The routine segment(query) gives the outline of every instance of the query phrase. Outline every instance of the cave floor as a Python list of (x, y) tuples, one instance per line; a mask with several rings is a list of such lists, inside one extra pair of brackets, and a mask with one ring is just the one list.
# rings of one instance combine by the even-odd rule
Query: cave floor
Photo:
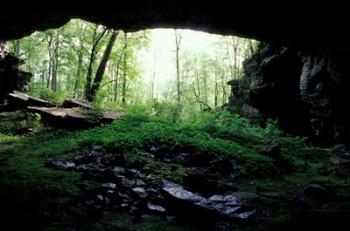
[[(232, 122), (234, 126), (223, 126), (221, 119), (214, 117), (199, 124), (182, 122), (175, 123), (150, 116), (137, 115), (126, 115), (112, 124), (83, 131), (70, 131), (51, 128), (34, 118), (18, 114), (14, 118), (0, 119), (0, 220), (1, 230), (15, 230), (22, 228), (37, 230), (311, 230), (345, 230), (350, 211), (350, 157), (341, 145), (329, 148), (319, 148), (311, 146), (302, 138), (288, 136), (271, 128), (261, 129), (246, 124), (236, 117)], [(233, 207), (211, 199), (213, 195), (230, 195), (240, 201)], [(179, 195), (165, 188), (165, 180), (179, 190)], [(196, 198), (206, 202), (211, 201), (211, 205), (194, 202)], [(236, 206), (239, 210), (227, 212)]]

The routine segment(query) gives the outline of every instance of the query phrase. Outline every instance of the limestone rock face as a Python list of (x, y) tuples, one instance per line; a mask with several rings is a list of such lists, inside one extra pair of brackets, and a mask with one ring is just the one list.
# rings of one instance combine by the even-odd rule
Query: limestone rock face
[(50, 107), (50, 108), (46, 107), (28, 106), (27, 111), (40, 114), (42, 119), (54, 126), (62, 128), (79, 129), (84, 129), (93, 127), (98, 125), (102, 123), (110, 123), (117, 119), (124, 114), (120, 112), (106, 112), (99, 115), (93, 115), (88, 111), (78, 111), (71, 108)]
[(90, 103), (86, 101), (78, 99), (66, 99), (65, 101), (64, 99), (62, 106), (65, 108), (74, 108), (76, 107), (86, 109), (92, 109), (92, 107)]
[(28, 85), (32, 75), (32, 73), (21, 71), (19, 67), (25, 62), (10, 54), (7, 54), (4, 50), (4, 52), (0, 52), (0, 66), (0, 104), (4, 103), (7, 95), (15, 90), (26, 92), (28, 89)]
[(350, 126), (349, 115), (346, 105), (346, 101), (349, 97), (350, 87), (348, 77), (348, 70), (344, 62), (344, 54), (332, 52), (300, 52), (299, 50), (280, 46), (274, 46), (270, 44), (263, 44), (251, 58), (244, 61), (243, 65), (246, 77), (241, 80), (233, 80), (229, 82), (232, 92), (230, 99), (230, 108), (255, 122), (263, 123), (269, 118), (278, 120), (280, 127), (286, 132), (297, 135), (310, 136), (318, 145), (327, 145), (338, 142), (346, 143), (350, 134)]
[[(25, 8), (6, 9), (6, 6), (0, 15), (0, 40), (16, 39), (30, 34), (37, 30), (43, 30), (60, 27), (66, 23), (72, 18), (79, 18), (111, 27), (117, 29), (124, 29), (128, 31), (134, 31), (144, 29), (174, 27), (201, 30), (221, 34), (233, 34), (270, 42), (307, 47), (333, 47), (344, 49), (344, 45), (350, 38), (347, 29), (350, 16), (346, 7), (341, 8), (327, 7), (317, 7), (317, 10), (297, 5), (289, 8), (275, 6), (271, 7), (258, 5), (253, 7), (251, 5), (242, 6), (223, 0), (218, 0), (214, 2), (202, 2), (198, 4), (178, 1), (144, 0), (130, 0), (116, 7), (110, 7), (110, 2), (106, 0), (101, 0), (97, 9), (95, 3), (84, 2), (84, 8), (34, 7), (29, 10)], [(16, 20), (13, 19), (13, 12), (16, 12)]]

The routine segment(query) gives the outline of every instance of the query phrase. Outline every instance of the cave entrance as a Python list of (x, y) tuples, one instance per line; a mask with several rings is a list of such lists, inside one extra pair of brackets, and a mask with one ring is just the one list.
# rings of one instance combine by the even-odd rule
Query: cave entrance
[(183, 113), (188, 113), (192, 110), (206, 110), (227, 105), (230, 94), (229, 80), (243, 78), (242, 61), (253, 54), (258, 45), (258, 41), (231, 36), (224, 36), (189, 30), (171, 29), (153, 29), (130, 33), (111, 29), (84, 21), (75, 19), (60, 28), (35, 33), (28, 37), (13, 41), (7, 42), (7, 47), (10, 52), (24, 61), (23, 69), (33, 74), (29, 87), (29, 94), (57, 104), (68, 98), (85, 99), (104, 109), (118, 109), (122, 107), (149, 105), (158, 114), (170, 113), (179, 110)]

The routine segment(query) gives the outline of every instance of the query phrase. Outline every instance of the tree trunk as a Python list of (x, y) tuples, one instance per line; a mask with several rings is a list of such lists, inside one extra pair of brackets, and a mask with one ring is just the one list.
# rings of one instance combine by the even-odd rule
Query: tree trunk
[(127, 46), (127, 34), (128, 33), (124, 32), (124, 36), (125, 50), (123, 58), (123, 75), (122, 92), (122, 104), (126, 105), (126, 100), (127, 76), (127, 56), (126, 52)]
[(20, 40), (17, 40), (13, 42), (14, 47), (13, 52), (16, 57), (19, 57), (20, 55)]
[(57, 82), (58, 64), (58, 59), (59, 41), (59, 35), (56, 31), (55, 38), (54, 46), (53, 50), (52, 65), (52, 75), (51, 84), (51, 88), (55, 93), (57, 90)]
[(94, 34), (92, 40), (92, 47), (91, 51), (90, 58), (87, 75), (86, 80), (85, 89), (84, 93), (85, 99), (89, 99), (90, 95), (93, 71), (93, 65), (95, 60), (97, 47), (100, 41), (103, 37), (105, 34), (107, 29), (105, 28), (103, 32), (99, 35), (97, 35), (98, 29), (98, 25), (96, 25), (94, 32)]
[(180, 117), (182, 108), (181, 107), (181, 84), (180, 71), (179, 56), (180, 50), (181, 36), (175, 28), (175, 35), (176, 61), (176, 72), (177, 98), (177, 108), (176, 119), (179, 119)]
[(117, 67), (117, 69), (114, 82), (114, 95), (113, 102), (116, 102), (118, 98), (118, 71), (119, 67)]
[(100, 85), (104, 75), (106, 67), (115, 42), (118, 34), (118, 32), (114, 31), (113, 31), (111, 36), (106, 47), (102, 57), (101, 61), (97, 70), (96, 73), (94, 81), (92, 85), (88, 99), (88, 101), (92, 101), (95, 98), (96, 94), (100, 87)]
[(125, 43), (121, 53), (120, 54), (118, 60), (117, 59), (116, 70), (114, 82), (114, 97), (113, 101), (116, 102), (118, 98), (118, 93), (119, 93), (118, 89), (119, 81), (119, 77), (120, 65), (123, 57), (124, 57), (126, 46), (127, 48), (127, 43)]
[(223, 92), (222, 99), (222, 104), (224, 105), (226, 102), (227, 93), (226, 95), (226, 90), (225, 86), (226, 88), (226, 83), (224, 73), (221, 75), (221, 84)]
[(51, 77), (52, 73), (52, 59), (53, 61), (51, 46), (53, 38), (52, 35), (50, 35), (48, 41), (48, 52), (49, 56), (48, 65), (47, 77), (46, 86), (48, 88), (50, 88)]
[(75, 97), (79, 97), (79, 90), (80, 80), (81, 72), (83, 61), (83, 53), (81, 51), (82, 47), (81, 45), (80, 49), (81, 48), (78, 52), (78, 56), (77, 71), (76, 77), (74, 85), (74, 90), (73, 88), (74, 94), (73, 92), (74, 96)]
[(154, 98), (155, 83), (156, 69), (156, 57), (154, 54), (154, 64), (153, 73), (151, 87), (150, 101), (153, 102)]
[(215, 79), (214, 98), (214, 107), (216, 108), (218, 105), (218, 88), (217, 75), (217, 71), (215, 67), (215, 77), (214, 81)]

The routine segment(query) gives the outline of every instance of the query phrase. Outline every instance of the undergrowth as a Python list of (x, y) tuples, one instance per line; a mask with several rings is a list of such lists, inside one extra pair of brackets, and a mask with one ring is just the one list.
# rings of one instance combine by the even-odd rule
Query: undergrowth
[[(231, 158), (237, 160), (241, 167), (238, 175), (239, 179), (249, 182), (253, 180), (260, 181), (262, 186), (271, 184), (273, 179), (281, 181), (286, 173), (286, 180), (303, 182), (317, 176), (328, 167), (330, 172), (327, 179), (332, 179), (332, 168), (327, 165), (327, 153), (337, 151), (341, 146), (331, 149), (322, 149), (310, 146), (304, 138), (288, 136), (280, 131), (275, 123), (271, 122), (264, 128), (250, 124), (247, 120), (223, 110), (197, 113), (179, 122), (175, 122), (151, 111), (146, 111), (135, 108), (128, 111), (126, 115), (109, 125), (105, 125), (84, 131), (69, 131), (43, 127), (36, 115), (17, 113), (11, 118), (0, 120), (0, 201), (4, 206), (1, 212), (20, 214), (24, 217), (30, 214), (30, 218), (38, 217), (45, 219), (55, 217), (69, 223), (68, 213), (79, 213), (77, 207), (69, 206), (82, 196), (78, 186), (80, 178), (80, 174), (76, 172), (54, 170), (47, 168), (45, 164), (48, 158), (65, 158), (75, 156), (94, 145), (101, 145), (106, 153), (125, 154), (137, 159), (139, 152), (152, 145), (166, 148), (170, 151), (179, 151), (211, 156), (215, 160)], [(281, 148), (281, 156), (288, 164), (290, 172), (283, 172), (282, 167), (277, 165), (275, 159), (262, 153), (261, 148), (272, 143), (277, 143)], [(175, 181), (185, 171), (180, 167), (175, 165), (177, 169), (174, 175), (164, 175), (164, 177), (173, 177)], [(299, 179), (292, 171), (300, 173), (303, 179)], [(17, 211), (24, 206), (29, 210)], [(283, 184), (275, 183), (276, 187), (282, 187)], [(161, 168), (156, 162), (154, 166)], [(68, 212), (61, 208), (69, 208)], [(13, 201), (17, 201), (14, 207)]]

